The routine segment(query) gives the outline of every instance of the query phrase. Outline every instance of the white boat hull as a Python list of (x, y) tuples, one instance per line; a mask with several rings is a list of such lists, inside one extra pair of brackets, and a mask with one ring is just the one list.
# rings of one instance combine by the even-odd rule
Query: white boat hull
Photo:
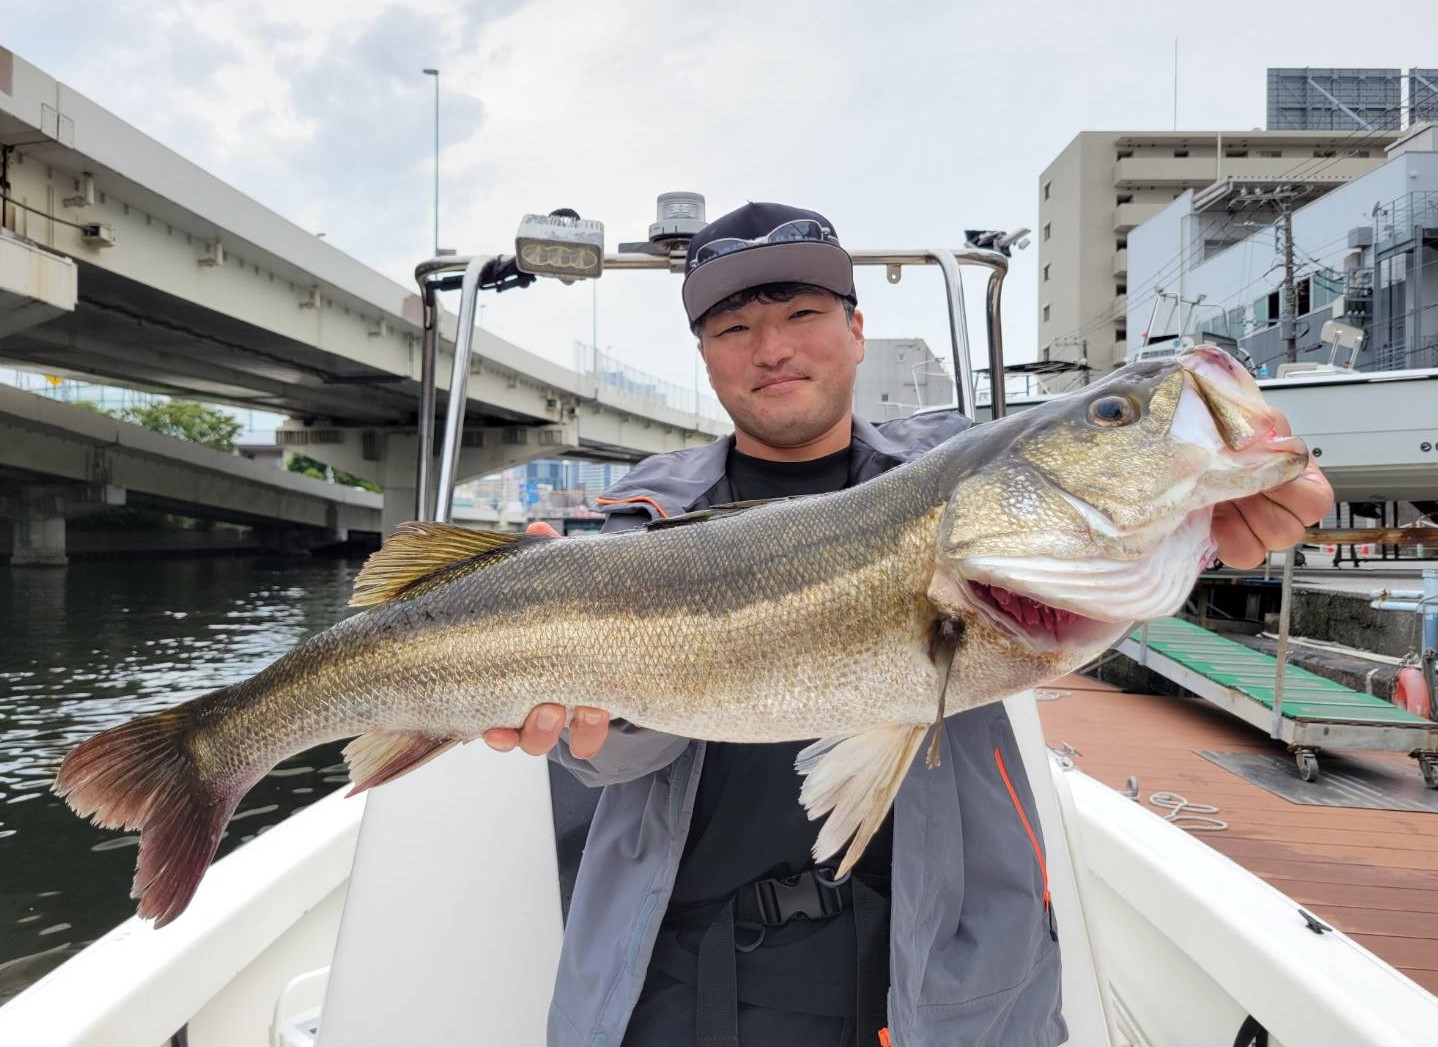
[[(156, 1047), (187, 1026), (189, 1047), (305, 1047), (324, 986), (322, 1044), (469, 1043), (543, 1044), (543, 1018), (558, 940), (558, 903), (552, 878), (514, 896), (512, 874), (552, 861), (552, 844), (526, 850), (530, 814), (548, 800), (542, 764), (468, 747), (373, 795), (407, 789), (433, 809), (412, 832), (480, 843), (492, 872), (468, 863), (447, 880), (464, 888), (457, 897), (446, 886), (415, 897), (433, 867), (405, 865), (416, 841), (393, 838), (360, 842), (359, 873), (348, 883), (363, 801), (328, 797), (216, 864), (187, 913), (163, 932), (130, 920), (0, 1009), (0, 1043), (44, 1047)], [(1046, 752), (1032, 694), (1008, 702), (1040, 811), (1063, 949), (1065, 1015), (1074, 1045), (1201, 1047), (1231, 1043), (1248, 1014), (1268, 1028), (1271, 1047), (1405, 1047), (1429, 1041), (1438, 1025), (1438, 999), (1340, 932), (1314, 930), (1299, 905), (1215, 850)], [(332, 976), (295, 981), (329, 962), (341, 942)], [(497, 767), (510, 785), (476, 789)], [(517, 845), (508, 873), (496, 858)]]

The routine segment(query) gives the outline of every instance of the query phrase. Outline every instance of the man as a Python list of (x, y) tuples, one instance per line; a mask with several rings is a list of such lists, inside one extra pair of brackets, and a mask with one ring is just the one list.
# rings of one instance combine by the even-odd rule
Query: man
[[(853, 1045), (1051, 1047), (1067, 1037), (1059, 1011), (1059, 954), (1035, 812), (1004, 708), (996, 703), (947, 718), (940, 767), (912, 766), (889, 818), (848, 882), (838, 883), (808, 857), (816, 830), (800, 808), (794, 757), (803, 744), (755, 745), (695, 742), (617, 722), (598, 709), (580, 708), (567, 726), (562, 705), (537, 706), (521, 729), (487, 732), (491, 746), (551, 755), (588, 785), (603, 785), (573, 895), (549, 1028), (549, 1043), (607, 1047), (663, 1045)], [(863, 316), (856, 308), (852, 263), (826, 218), (813, 212), (776, 204), (748, 204), (701, 229), (689, 246), (682, 298), (713, 388), (734, 422), (734, 434), (703, 447), (646, 459), (604, 498), (609, 531), (729, 501), (827, 492), (862, 482), (931, 448), (970, 423), (953, 412), (872, 425), (850, 412), (856, 370), (864, 355)], [(1214, 516), (1221, 557), (1236, 566), (1258, 563), (1266, 549), (1288, 547), (1331, 503), (1331, 490), (1315, 468), (1280, 490), (1222, 507)]]

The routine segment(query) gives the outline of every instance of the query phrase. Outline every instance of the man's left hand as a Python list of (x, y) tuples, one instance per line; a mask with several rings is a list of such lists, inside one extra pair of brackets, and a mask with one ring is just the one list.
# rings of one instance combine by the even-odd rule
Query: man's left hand
[(1307, 527), (1321, 520), (1334, 501), (1334, 491), (1312, 459), (1299, 476), (1285, 484), (1262, 493), (1219, 505), (1214, 509), (1212, 533), (1218, 544), (1217, 556), (1227, 565), (1247, 569), (1263, 563), (1268, 551), (1289, 549), (1298, 543)]

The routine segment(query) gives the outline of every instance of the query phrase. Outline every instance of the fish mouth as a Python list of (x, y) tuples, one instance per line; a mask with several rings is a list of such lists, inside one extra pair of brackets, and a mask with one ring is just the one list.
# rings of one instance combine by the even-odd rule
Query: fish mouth
[(971, 557), (960, 564), (958, 584), (944, 587), (1004, 633), (1039, 653), (1104, 649), (1125, 635), (1134, 622), (1173, 614), (1184, 604), (1199, 574), (1211, 561), (1217, 546), (1211, 535), (1211, 506), (1188, 513), (1182, 523), (1143, 556), (1130, 559), (1094, 557), (1081, 559), (1038, 556), (1003, 557), (991, 556)]
[(967, 592), (972, 605), (1002, 630), (1035, 651), (1043, 653), (1109, 644), (1115, 631), (1115, 623), (1092, 618), (1042, 601), (1034, 597), (999, 586), (970, 580), (967, 584)]
[[(1203, 416), (1226, 448), (1247, 463), (1275, 453), (1306, 459), (1307, 449), (1305, 442), (1279, 426), (1280, 412), (1263, 399), (1261, 390), (1250, 374), (1229, 354), (1214, 346), (1199, 346), (1184, 353), (1179, 359), (1190, 385), (1202, 404), (1202, 409), (1192, 408)], [(1200, 438), (1191, 442), (1201, 445), (1205, 442)]]

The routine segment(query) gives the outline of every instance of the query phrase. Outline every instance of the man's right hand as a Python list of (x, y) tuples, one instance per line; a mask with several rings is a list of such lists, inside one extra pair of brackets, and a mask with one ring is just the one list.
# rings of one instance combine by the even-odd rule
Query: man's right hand
[[(483, 738), (490, 747), (501, 752), (508, 752), (517, 747), (528, 754), (537, 756), (547, 754), (559, 741), (566, 706), (546, 702), (533, 708), (520, 729), (496, 728), (484, 732)], [(610, 717), (605, 710), (579, 705), (570, 724), (569, 751), (578, 759), (588, 759), (598, 751), (606, 739)], [(547, 537), (563, 537), (558, 531), (546, 521), (535, 521), (526, 526), (525, 533)]]
[[(517, 747), (529, 754), (538, 756), (548, 753), (559, 740), (566, 710), (564, 705), (545, 703), (533, 708), (521, 728), (493, 728), (483, 733), (484, 742), (497, 751), (508, 752)], [(569, 727), (569, 751), (578, 759), (589, 759), (598, 751), (606, 739), (610, 717), (606, 711), (592, 707), (578, 706)]]

